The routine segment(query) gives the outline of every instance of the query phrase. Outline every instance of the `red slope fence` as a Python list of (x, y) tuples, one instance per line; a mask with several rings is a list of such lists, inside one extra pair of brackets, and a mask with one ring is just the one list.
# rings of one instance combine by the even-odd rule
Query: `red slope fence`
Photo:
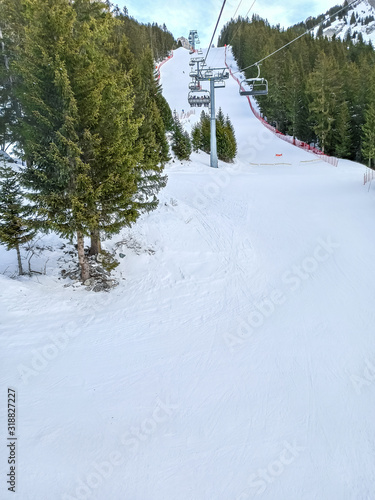
[(157, 79), (160, 80), (161, 75), (160, 72), (160, 68), (167, 62), (172, 58), (173, 58), (173, 50), (170, 55), (160, 63), (157, 65), (156, 66), (155, 72), (156, 72)]
[(373, 169), (366, 167), (366, 170), (364, 174), (364, 180), (363, 184), (366, 185), (369, 181), (371, 184), (371, 181), (375, 179), (375, 172)]
[[(325, 154), (319, 149), (315, 147), (313, 147), (306, 143), (290, 136), (287, 136), (268, 123), (261, 115), (258, 110), (254, 107), (249, 95), (246, 97), (252, 112), (259, 121), (268, 129), (275, 134), (279, 138), (299, 148), (316, 155), (322, 160), (336, 167), (337, 167), (338, 163), (338, 159)], [(239, 86), (241, 90), (245, 90), (244, 89), (240, 81), (233, 73), (230, 67), (228, 66), (226, 58), (227, 54), (227, 46), (225, 46), (225, 64), (229, 71), (233, 79), (235, 79)]]

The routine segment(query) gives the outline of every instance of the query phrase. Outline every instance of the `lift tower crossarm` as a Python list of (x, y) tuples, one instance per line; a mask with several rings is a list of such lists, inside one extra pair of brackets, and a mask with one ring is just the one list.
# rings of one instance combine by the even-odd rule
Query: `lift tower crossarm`
[(212, 80), (221, 81), (229, 78), (229, 72), (227, 68), (215, 68), (211, 69), (201, 69), (197, 70), (195, 77), (197, 80), (202, 81), (210, 81)]

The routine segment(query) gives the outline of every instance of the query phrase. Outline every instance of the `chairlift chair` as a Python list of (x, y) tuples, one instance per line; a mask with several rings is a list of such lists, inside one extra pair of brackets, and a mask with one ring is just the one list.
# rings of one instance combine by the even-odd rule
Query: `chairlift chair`
[[(256, 78), (245, 79), (241, 82), (240, 91), (240, 96), (253, 96), (268, 95), (268, 82), (265, 78), (260, 78), (260, 67), (257, 63), (258, 73)], [(242, 86), (245, 85), (245, 87)]]
[(254, 78), (250, 79), (243, 80), (240, 89), (240, 96), (253, 96), (268, 95), (268, 83), (266, 79), (262, 78)]
[(189, 83), (189, 89), (192, 91), (197, 91), (201, 90), (201, 86), (199, 82), (200, 81), (194, 80), (193, 81)]
[(218, 80), (214, 82), (214, 87), (217, 88), (224, 88), (225, 86), (225, 81), (222, 80)]
[(192, 57), (190, 61), (193, 61), (193, 63), (203, 63), (205, 59), (203, 58), (205, 57), (194, 57), (193, 59)]
[(195, 90), (197, 91), (193, 91), (189, 92), (188, 97), (188, 103), (189, 103), (191, 107), (209, 107), (210, 103), (210, 95), (209, 91), (205, 90)]

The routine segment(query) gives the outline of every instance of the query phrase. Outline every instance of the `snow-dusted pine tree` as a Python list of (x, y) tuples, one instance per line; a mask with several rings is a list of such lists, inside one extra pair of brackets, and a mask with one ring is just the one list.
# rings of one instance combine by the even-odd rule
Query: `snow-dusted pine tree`
[(172, 149), (174, 153), (179, 160), (189, 160), (192, 149), (190, 138), (187, 132), (184, 131), (181, 122), (180, 122), (176, 112), (174, 112), (174, 124), (172, 138)]
[(6, 246), (7, 250), (16, 250), (18, 263), (19, 274), (22, 275), (23, 271), (21, 258), (20, 247), (32, 239), (35, 235), (35, 231), (32, 227), (32, 222), (30, 219), (30, 206), (24, 204), (24, 194), (20, 182), (20, 175), (4, 162), (0, 167), (0, 243)]

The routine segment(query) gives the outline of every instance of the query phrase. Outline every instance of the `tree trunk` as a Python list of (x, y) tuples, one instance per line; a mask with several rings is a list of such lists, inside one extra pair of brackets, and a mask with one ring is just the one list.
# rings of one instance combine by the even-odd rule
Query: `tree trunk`
[(19, 275), (23, 275), (23, 270), (22, 266), (20, 250), (19, 245), (16, 246), (17, 256), (19, 272)]
[(101, 246), (99, 230), (95, 230), (91, 232), (91, 238), (90, 255), (96, 255), (100, 253), (101, 251)]
[[(5, 53), (5, 45), (3, 41), (2, 40), (1, 44), (1, 48), (3, 53), (3, 55), (4, 60), (6, 69), (9, 73), (9, 61), (8, 57)], [(0, 38), (3, 40), (3, 37), (1, 27), (0, 30)]]
[(78, 256), (79, 264), (81, 271), (81, 278), (82, 282), (84, 282), (88, 279), (90, 278), (90, 274), (89, 265), (84, 252), (84, 238), (81, 232), (77, 231), (77, 236)]

